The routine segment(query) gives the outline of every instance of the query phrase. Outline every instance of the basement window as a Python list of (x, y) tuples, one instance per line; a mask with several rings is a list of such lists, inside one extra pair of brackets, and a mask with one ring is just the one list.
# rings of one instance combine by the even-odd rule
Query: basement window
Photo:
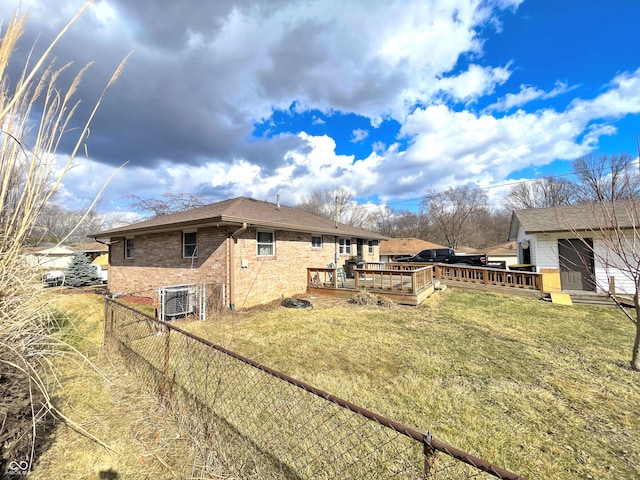
[(183, 232), (182, 236), (183, 254), (183, 258), (197, 258), (197, 231), (192, 232)]
[(273, 232), (259, 231), (257, 233), (257, 256), (274, 256), (275, 248), (275, 236)]

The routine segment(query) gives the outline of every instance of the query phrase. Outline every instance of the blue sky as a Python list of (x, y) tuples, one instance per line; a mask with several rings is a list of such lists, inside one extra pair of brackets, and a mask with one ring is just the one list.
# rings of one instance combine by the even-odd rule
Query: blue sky
[[(78, 94), (89, 106), (122, 56), (134, 51), (122, 75), (104, 101), (94, 123), (88, 145), (90, 154), (66, 178), (57, 200), (67, 207), (87, 206), (104, 179), (128, 161), (104, 192), (99, 210), (127, 213), (126, 194), (155, 197), (167, 192), (205, 195), (217, 201), (240, 195), (295, 204), (313, 191), (343, 187), (371, 207), (414, 208), (428, 191), (469, 184), (488, 189), (496, 206), (507, 189), (498, 186), (544, 175), (570, 173), (572, 160), (583, 155), (625, 152), (637, 156), (635, 137), (640, 118), (639, 2), (632, 0), (427, 0), (375, 1), (222, 0), (214, 2), (163, 0), (147, 1), (101, 0), (72, 29), (55, 52), (59, 62), (73, 61), (76, 67), (95, 60)], [(81, 4), (83, 0), (23, 0), (21, 9), (31, 11), (26, 33), (16, 58), (23, 56), (36, 38), (41, 46)], [(19, 2), (11, 0), (0, 5), (0, 13), (5, 19)]]

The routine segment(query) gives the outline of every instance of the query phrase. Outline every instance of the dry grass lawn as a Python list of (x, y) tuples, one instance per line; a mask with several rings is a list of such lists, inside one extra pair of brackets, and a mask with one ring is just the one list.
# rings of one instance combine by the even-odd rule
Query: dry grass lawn
[[(640, 374), (628, 369), (634, 326), (616, 309), (607, 307), (561, 306), (533, 300), (452, 289), (435, 295), (420, 307), (382, 307), (353, 305), (344, 300), (311, 297), (314, 309), (285, 309), (278, 303), (201, 322), (178, 321), (177, 325), (278, 370), (383, 415), (434, 436), (493, 463), (533, 479), (634, 479), (640, 477)], [(110, 449), (68, 427), (61, 427), (52, 448), (41, 459), (32, 478), (96, 478), (102, 472), (118, 472), (119, 478), (189, 478), (194, 471), (188, 460), (189, 449), (178, 428), (136, 382), (100, 357), (102, 298), (88, 295), (62, 298), (68, 310), (75, 311), (77, 346), (106, 371), (111, 383), (89, 368), (70, 361), (62, 366), (61, 410), (81, 427), (104, 442)], [(233, 478), (225, 471), (220, 478)]]
[(38, 479), (156, 479), (187, 478), (190, 474), (188, 442), (181, 438), (178, 426), (167, 416), (154, 397), (150, 396), (135, 378), (127, 374), (123, 365), (109, 362), (101, 353), (103, 326), (103, 299), (100, 295), (86, 294), (60, 295), (55, 301), (68, 315), (73, 326), (68, 337), (69, 343), (87, 357), (85, 362), (78, 355), (70, 354), (58, 362), (58, 374), (60, 385), (57, 391), (56, 406), (69, 421), (63, 421), (55, 431), (52, 445), (38, 460), (29, 478)]
[(631, 479), (640, 478), (640, 374), (629, 369), (634, 326), (621, 312), (611, 307), (563, 306), (526, 299), (452, 289), (435, 295), (420, 307), (364, 307), (324, 298), (312, 298), (314, 309), (286, 309), (276, 304), (205, 323), (182, 322), (181, 326), (224, 346), (345, 399), (434, 436), (493, 463), (530, 478), (547, 479)]

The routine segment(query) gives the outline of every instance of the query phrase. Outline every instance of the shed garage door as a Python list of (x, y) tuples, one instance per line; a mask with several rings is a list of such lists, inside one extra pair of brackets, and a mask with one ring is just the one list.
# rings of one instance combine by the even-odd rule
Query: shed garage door
[(561, 283), (562, 290), (573, 290), (596, 291), (595, 284), (593, 247), (593, 243), (592, 239), (560, 239), (558, 243), (559, 262)]

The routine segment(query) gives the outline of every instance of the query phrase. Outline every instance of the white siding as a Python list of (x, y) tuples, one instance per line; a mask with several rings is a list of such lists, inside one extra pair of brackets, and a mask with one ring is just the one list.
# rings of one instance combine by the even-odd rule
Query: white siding
[(603, 239), (594, 239), (595, 261), (595, 272), (598, 291), (609, 291), (609, 286), (610, 278), (615, 278), (615, 292), (619, 294), (627, 294), (631, 295), (635, 294), (635, 286), (633, 278), (630, 276), (629, 269), (623, 264), (621, 259), (616, 255), (609, 254), (608, 259)]
[(536, 260), (532, 262), (538, 266), (538, 268), (553, 269), (559, 269), (558, 240), (559, 237), (546, 234), (537, 237), (536, 242)]
[[(595, 252), (594, 259), (594, 267), (596, 279), (596, 287), (598, 292), (607, 292), (609, 288), (609, 279), (614, 276), (616, 293), (621, 294), (635, 294), (635, 287), (633, 281), (623, 264), (621, 269), (621, 260), (616, 256), (611, 255), (607, 258), (602, 237), (591, 231), (588, 238), (592, 238)], [(558, 234), (539, 234), (536, 240), (529, 240), (532, 250), (532, 263), (536, 265), (538, 271), (542, 268), (552, 268), (559, 269), (558, 240), (576, 238), (576, 235)]]
[(518, 263), (523, 263), (523, 253), (522, 242), (526, 240), (529, 244), (531, 263), (532, 264), (537, 266), (537, 238), (533, 235), (526, 234), (523, 227), (520, 224), (516, 240), (518, 248)]

